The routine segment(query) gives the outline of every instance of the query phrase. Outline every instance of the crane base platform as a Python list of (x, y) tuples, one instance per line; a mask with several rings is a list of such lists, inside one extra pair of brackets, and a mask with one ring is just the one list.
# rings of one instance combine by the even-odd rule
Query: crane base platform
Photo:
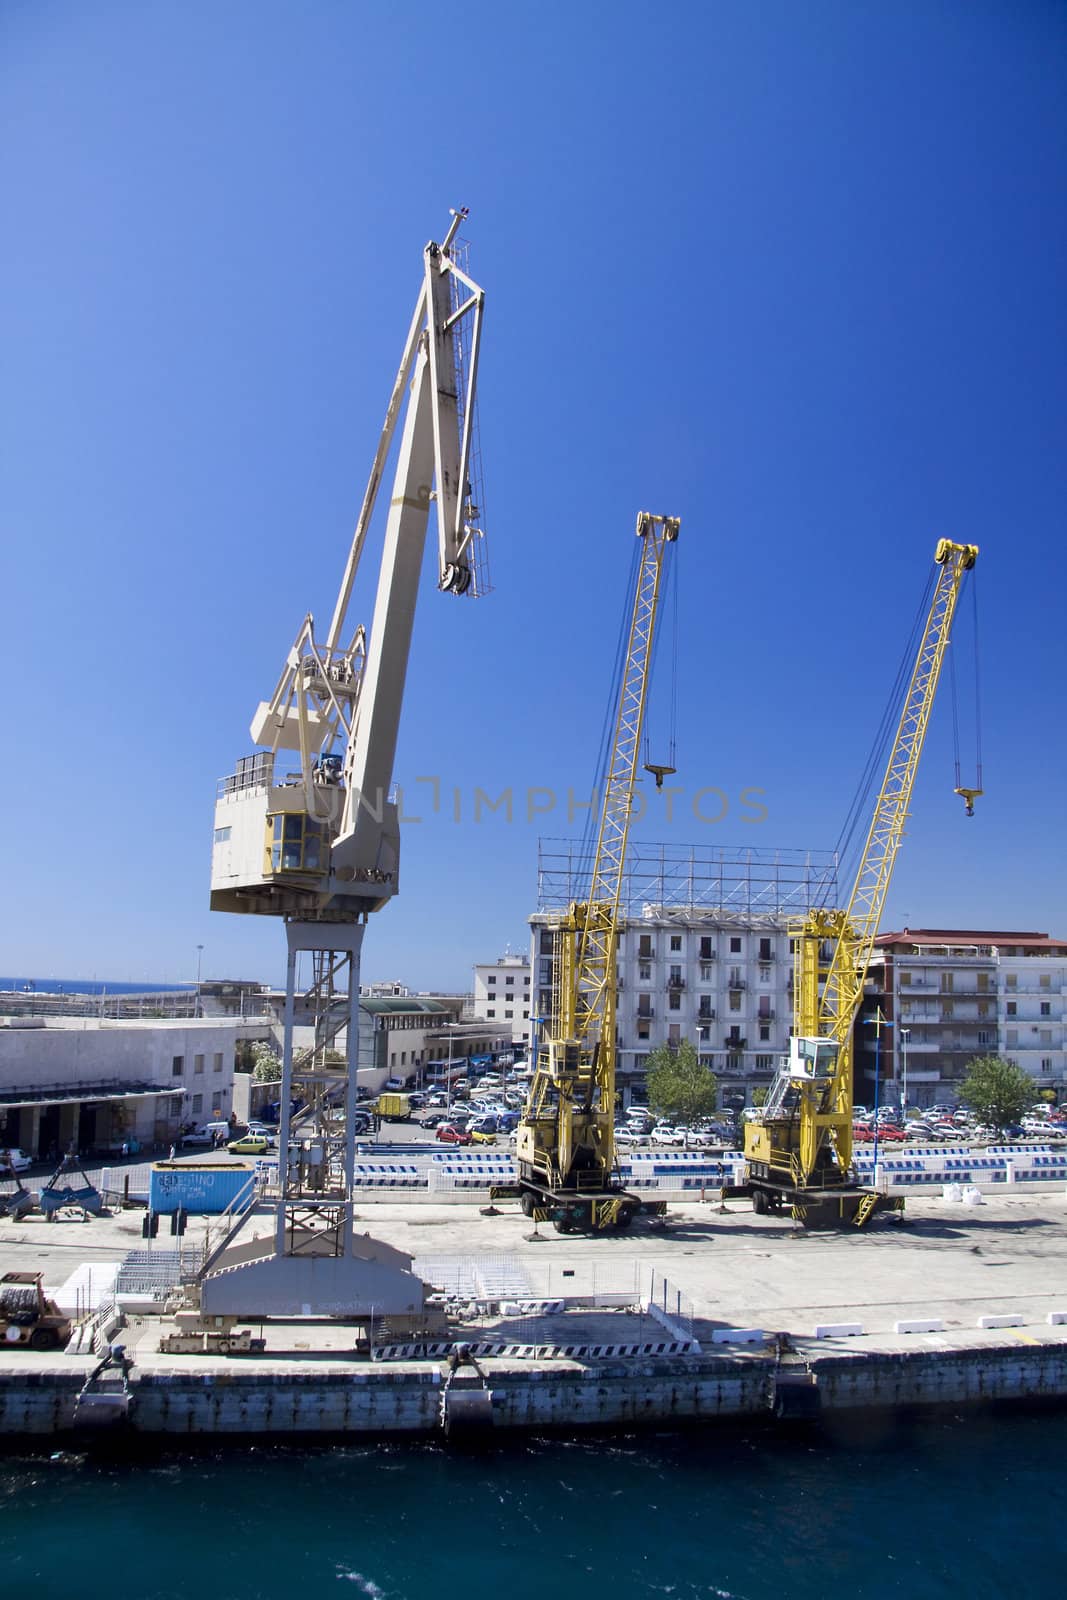
[(772, 1178), (759, 1178), (724, 1191), (724, 1197), (751, 1198), (753, 1210), (758, 1214), (788, 1213), (792, 1220), (812, 1229), (851, 1227), (862, 1228), (876, 1215), (887, 1212), (903, 1212), (904, 1196), (887, 1195), (875, 1190), (856, 1186), (800, 1187), (777, 1182)]
[(665, 1201), (651, 1201), (625, 1190), (613, 1189), (585, 1192), (576, 1190), (556, 1191), (526, 1181), (494, 1186), (490, 1189), (491, 1201), (519, 1199), (522, 1212), (536, 1223), (549, 1221), (559, 1233), (590, 1231), (626, 1230), (637, 1216), (665, 1216), (667, 1208)]

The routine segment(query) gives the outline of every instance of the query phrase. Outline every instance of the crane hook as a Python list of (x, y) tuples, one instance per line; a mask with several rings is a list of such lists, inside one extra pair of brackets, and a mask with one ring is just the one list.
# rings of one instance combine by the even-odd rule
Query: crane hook
[(974, 800), (985, 792), (980, 788), (973, 788), (957, 787), (954, 792), (964, 798), (966, 803), (965, 815), (971, 818), (974, 814)]

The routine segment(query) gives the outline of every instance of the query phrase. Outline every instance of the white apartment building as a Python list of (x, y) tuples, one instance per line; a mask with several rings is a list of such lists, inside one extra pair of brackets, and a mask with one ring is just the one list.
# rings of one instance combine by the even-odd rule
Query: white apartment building
[[(751, 1101), (752, 1088), (769, 1085), (780, 1056), (787, 1052), (792, 1018), (792, 965), (787, 918), (783, 915), (648, 907), (640, 917), (627, 918), (621, 925), (617, 958), (616, 1079), (625, 1103), (643, 1098), (643, 1075), (649, 1053), (659, 1046), (693, 1042), (700, 1058), (719, 1078), (722, 1106), (736, 1109)], [(544, 1018), (550, 1013), (553, 975), (553, 914), (539, 913), (532, 917), (536, 1015)]]
[(528, 1045), (530, 1033), (531, 1001), (531, 967), (528, 957), (508, 953), (498, 958), (495, 963), (475, 965), (473, 1003), (475, 1014), (487, 1021), (509, 1029), (514, 1045)]
[(877, 1008), (891, 1025), (881, 1030), (880, 1061), (881, 1097), (898, 1101), (906, 1086), (907, 1102), (921, 1106), (955, 1101), (969, 1061), (980, 1054), (1000, 1054), (1033, 1076), (1035, 1090), (1054, 1089), (1062, 1100), (1067, 1094), (1067, 942), (1036, 932), (945, 929), (904, 930), (879, 936), (869, 972), (870, 981), (857, 1028), (857, 1066), (865, 1081), (857, 1084), (857, 1100), (869, 1095), (873, 1082), (873, 1041)]

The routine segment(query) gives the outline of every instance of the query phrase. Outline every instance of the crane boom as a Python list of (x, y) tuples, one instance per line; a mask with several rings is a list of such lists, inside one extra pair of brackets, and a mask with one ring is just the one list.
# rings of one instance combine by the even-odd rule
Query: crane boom
[[(794, 1027), (789, 1056), (784, 1059), (759, 1120), (746, 1124), (745, 1149), (751, 1180), (755, 1180), (754, 1201), (779, 1203), (787, 1195), (801, 1211), (808, 1200), (816, 1212), (827, 1191), (847, 1189), (851, 1178), (853, 1089), (852, 1032), (895, 862), (904, 834), (914, 784), (962, 583), (978, 557), (977, 547), (940, 539), (934, 553), (937, 570), (934, 591), (872, 819), (846, 910), (812, 910), (794, 933)], [(873, 1209), (860, 1190), (850, 1189), (853, 1207), (840, 1200), (837, 1213), (863, 1222)], [(977, 791), (967, 791), (968, 806)], [(821, 954), (830, 945), (828, 962)]]
[(524, 1196), (573, 1196), (573, 1203), (559, 1211), (556, 1224), (626, 1225), (637, 1208), (614, 1188), (615, 1010), (619, 903), (647, 698), (656, 617), (666, 552), (678, 539), (680, 519), (639, 514), (636, 533), (642, 543), (602, 801), (588, 901), (573, 903), (555, 927), (553, 1003), (547, 1045), (547, 1064), (538, 1064), (516, 1145)]

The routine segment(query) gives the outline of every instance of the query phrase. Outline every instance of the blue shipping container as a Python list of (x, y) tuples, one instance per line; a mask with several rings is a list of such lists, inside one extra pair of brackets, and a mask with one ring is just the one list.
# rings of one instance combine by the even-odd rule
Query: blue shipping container
[(220, 1164), (158, 1163), (151, 1168), (149, 1187), (149, 1210), (165, 1215), (183, 1209), (190, 1214), (217, 1214), (225, 1211), (239, 1194), (247, 1188), (250, 1199), (256, 1173), (251, 1165)]

